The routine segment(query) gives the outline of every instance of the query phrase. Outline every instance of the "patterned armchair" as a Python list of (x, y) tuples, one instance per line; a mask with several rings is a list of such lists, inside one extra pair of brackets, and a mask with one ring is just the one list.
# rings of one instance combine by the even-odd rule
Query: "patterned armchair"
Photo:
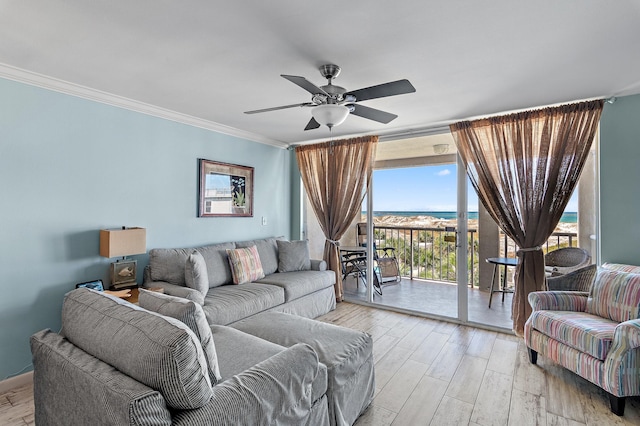
[(620, 416), (624, 414), (625, 396), (640, 396), (640, 268), (629, 265), (605, 264), (597, 272), (589, 292), (563, 291), (532, 292), (529, 297), (533, 312), (525, 325), (524, 335), (531, 363), (536, 364), (538, 352), (604, 389), (609, 395), (612, 412)]

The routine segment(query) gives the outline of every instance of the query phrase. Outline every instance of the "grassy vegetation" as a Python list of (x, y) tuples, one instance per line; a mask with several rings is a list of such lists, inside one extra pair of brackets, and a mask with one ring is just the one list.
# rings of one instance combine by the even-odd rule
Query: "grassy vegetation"
[[(377, 247), (394, 247), (402, 276), (423, 279), (455, 282), (457, 264), (455, 242), (445, 241), (445, 236), (450, 236), (455, 234), (441, 229), (420, 230), (400, 229), (387, 230), (375, 228), (375, 236)], [(468, 232), (467, 265), (469, 285), (479, 286), (479, 241), (477, 232)], [(551, 237), (544, 249), (545, 253), (560, 248), (569, 246), (569, 237)], [(506, 251), (500, 256), (514, 257), (516, 249), (513, 241), (509, 240)], [(502, 234), (500, 246), (505, 247), (504, 238)], [(572, 239), (575, 247), (576, 239)]]
[[(457, 263), (455, 242), (445, 241), (445, 236), (454, 234), (441, 231), (414, 231), (412, 236), (408, 230), (405, 235), (394, 237), (385, 235), (383, 231), (376, 230), (377, 247), (391, 247), (395, 248), (402, 276), (424, 279), (455, 282)], [(469, 250), (473, 250), (473, 258), (470, 251), (468, 258), (468, 271), (474, 270), (474, 276), (470, 277), (476, 286), (479, 280), (478, 273), (478, 239), (473, 239), (473, 247), (471, 247), (471, 234), (469, 240)]]

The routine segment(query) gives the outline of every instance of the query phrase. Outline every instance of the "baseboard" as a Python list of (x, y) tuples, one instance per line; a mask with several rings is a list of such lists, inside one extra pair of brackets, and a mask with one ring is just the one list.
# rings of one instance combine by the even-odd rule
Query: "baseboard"
[(1, 381), (0, 382), (0, 394), (4, 393), (27, 384), (32, 383), (33, 379), (33, 371), (32, 371)]

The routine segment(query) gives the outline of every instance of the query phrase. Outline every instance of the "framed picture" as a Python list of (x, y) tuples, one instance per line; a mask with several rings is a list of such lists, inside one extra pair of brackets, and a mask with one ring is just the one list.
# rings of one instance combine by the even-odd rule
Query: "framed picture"
[(95, 280), (93, 281), (92, 281), (76, 284), (76, 288), (88, 288), (99, 291), (104, 291), (103, 283), (102, 280)]
[(110, 273), (111, 283), (111, 289), (116, 290), (124, 288), (136, 286), (136, 272), (137, 260), (119, 260), (119, 261), (111, 263)]
[(253, 180), (254, 168), (250, 167), (216, 162), (199, 158), (199, 206), (198, 217), (253, 217)]

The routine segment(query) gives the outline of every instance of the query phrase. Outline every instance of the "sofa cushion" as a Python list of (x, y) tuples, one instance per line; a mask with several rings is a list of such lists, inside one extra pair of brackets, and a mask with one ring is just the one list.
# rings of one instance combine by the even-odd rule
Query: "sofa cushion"
[(263, 278), (264, 274), (259, 255), (256, 246), (252, 246), (247, 248), (229, 249), (227, 251), (228, 259), (231, 269), (234, 284), (239, 284), (248, 283)]
[(564, 311), (551, 311), (544, 310), (533, 312), (528, 322), (536, 330), (558, 341), (601, 360), (606, 358), (611, 347), (615, 328), (619, 324), (614, 321), (595, 315), (582, 312)]
[(210, 329), (220, 348), (219, 355), (219, 363), (223, 381), (284, 350), (284, 347), (245, 333), (227, 326), (217, 325), (211, 325)]
[(177, 409), (190, 409), (204, 406), (212, 398), (213, 392), (202, 347), (195, 335), (185, 324), (175, 319), (150, 312), (116, 297), (84, 288), (80, 288), (66, 294), (62, 310), (62, 333), (71, 342), (86, 352), (107, 363), (140, 382), (160, 392), (170, 407)]
[(275, 285), (284, 289), (285, 301), (290, 301), (315, 292), (322, 289), (335, 285), (335, 271), (309, 271), (301, 271), (277, 273), (268, 275), (256, 282)]
[(193, 249), (181, 248), (176, 249), (151, 249), (149, 252), (149, 263), (150, 277), (152, 281), (162, 281), (176, 285), (185, 286), (185, 263)]
[(226, 325), (276, 306), (283, 304), (285, 301), (284, 290), (277, 286), (259, 283), (247, 283), (238, 285), (227, 285), (210, 289), (205, 298), (205, 302), (203, 308), (209, 324)]
[[(222, 374), (223, 381), (246, 370), (280, 352), (286, 349), (284, 347), (227, 326), (222, 326), (212, 325), (211, 328), (214, 338), (219, 344), (220, 349), (219, 356), (219, 362)], [(318, 374), (312, 385), (312, 401), (319, 399), (326, 392), (327, 384), (327, 367), (320, 363)]]
[(189, 300), (156, 292), (140, 289), (139, 292), (139, 303), (140, 307), (154, 312), (177, 319), (187, 325), (195, 334), (202, 346), (208, 367), (211, 382), (214, 386), (221, 378), (217, 357), (216, 349), (211, 331), (201, 306)]
[(298, 241), (291, 241), (279, 240), (277, 241), (279, 261), (278, 262), (278, 272), (287, 272), (309, 270), (311, 269), (311, 265), (309, 252), (308, 241), (304, 240)]
[(209, 286), (208, 272), (207, 271), (205, 260), (201, 253), (196, 250), (194, 250), (188, 257), (185, 263), (185, 282), (187, 287), (197, 290), (204, 295), (208, 292)]
[(270, 238), (253, 240), (240, 242), (236, 242), (236, 247), (240, 248), (244, 248), (256, 245), (265, 275), (271, 274), (277, 271), (278, 267), (278, 249), (276, 243), (277, 240), (285, 237), (272, 237)]
[(640, 317), (640, 274), (636, 274), (609, 270), (600, 268), (597, 272), (595, 280), (591, 287), (587, 304), (586, 312), (619, 322), (623, 322), (632, 319), (636, 319)]
[(202, 255), (205, 260), (208, 275), (209, 287), (215, 287), (221, 285), (232, 283), (232, 275), (226, 252), (227, 249), (234, 249), (236, 246), (234, 242), (225, 243), (205, 246), (196, 248)]
[(236, 323), (232, 327), (261, 338), (289, 348), (299, 343), (306, 343), (316, 351), (318, 358), (327, 368), (328, 383), (327, 393), (331, 425), (352, 425), (372, 400), (375, 389), (375, 377), (373, 361), (373, 339), (368, 333), (293, 315), (273, 312), (266, 312)]

